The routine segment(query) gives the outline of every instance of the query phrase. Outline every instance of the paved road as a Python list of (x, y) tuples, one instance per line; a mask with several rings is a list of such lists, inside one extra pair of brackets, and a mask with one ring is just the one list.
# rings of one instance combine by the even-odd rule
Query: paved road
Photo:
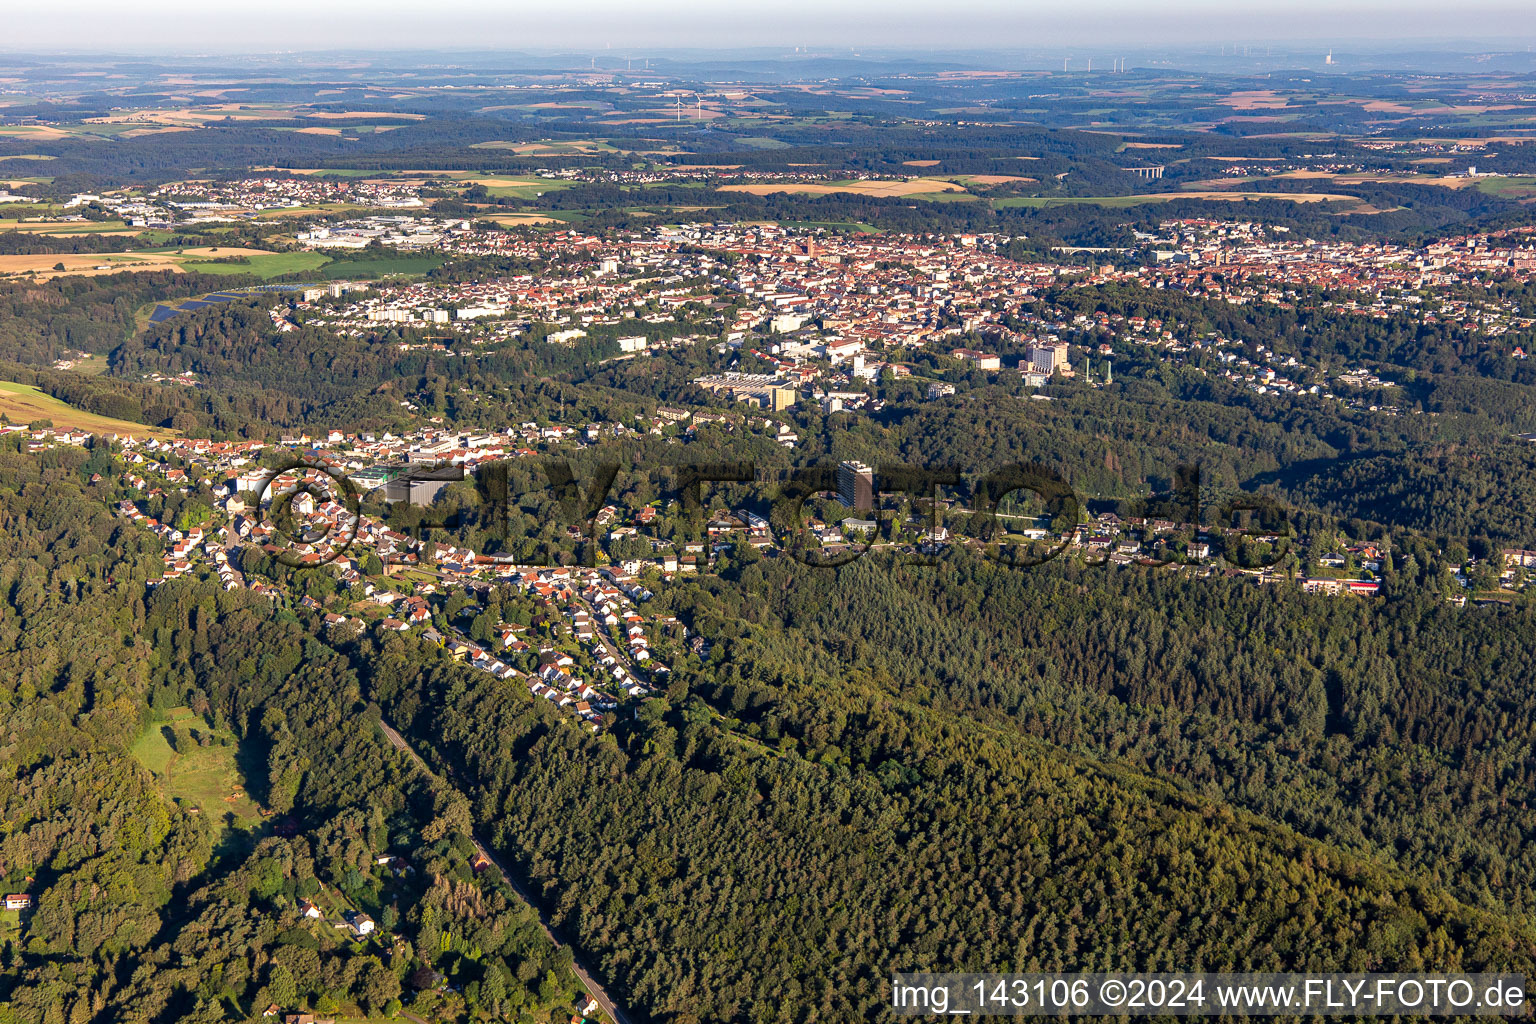
[[(494, 865), (521, 899), (535, 909), (546, 934), (557, 948), (566, 945), (554, 931), (542, 907), (482, 842), (478, 836), (472, 835), (471, 839), (480, 854)], [(590, 996), (595, 999), (609, 1018), (617, 1024), (633, 1024), (632, 1019), (611, 999), (603, 988), (592, 976), (572, 947), (573, 958), (572, 969)], [(406, 754), (425, 773), (434, 774), (431, 769), (402, 736), (387, 722), (381, 719), (379, 726), (391, 744)]]

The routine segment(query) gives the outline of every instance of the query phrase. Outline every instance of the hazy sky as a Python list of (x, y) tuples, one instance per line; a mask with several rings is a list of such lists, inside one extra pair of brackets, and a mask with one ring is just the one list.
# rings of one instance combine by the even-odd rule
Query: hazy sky
[(14, 0), (6, 4), (0, 48), (8, 50), (228, 51), (333, 49), (339, 47), (404, 49), (519, 48), (633, 49), (639, 47), (857, 46), (1032, 49), (1042, 45), (1323, 42), (1351, 40), (1485, 40), (1519, 50), (1536, 41), (1536, 0), (1075, 0), (666, 0), (260, 0)]

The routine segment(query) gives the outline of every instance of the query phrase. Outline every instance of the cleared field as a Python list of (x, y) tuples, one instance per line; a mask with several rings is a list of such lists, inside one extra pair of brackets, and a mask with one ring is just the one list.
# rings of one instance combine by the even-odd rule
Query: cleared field
[(280, 171), (286, 174), (358, 178), (374, 178), (381, 179), (392, 178), (402, 175), (442, 174), (445, 172), (411, 171), (380, 171), (342, 168), (279, 168), (275, 166), (267, 165), (250, 168), (254, 172)]
[[(1192, 191), (1173, 194), (1170, 198), (1188, 198), (1223, 201), (1272, 200), (1281, 200), (1304, 204), (1330, 202), (1361, 203), (1360, 197), (1342, 194), (1316, 193), (1240, 192), (1211, 191)], [(1155, 200), (1164, 197), (1156, 196), (1138, 197)]]
[(605, 142), (588, 140), (566, 142), (520, 143), (505, 141), (491, 141), (472, 144), (470, 148), (506, 150), (520, 155), (539, 156), (554, 156), (574, 154), (593, 154), (605, 152), (620, 152), (615, 146)]
[(157, 775), (164, 775), (177, 754), (162, 731), (163, 723), (155, 722), (145, 729), (131, 746), (130, 752), (134, 758)]
[[(131, 747), (130, 753), (153, 773), (163, 793), (183, 808), (220, 820), (233, 827), (250, 828), (260, 824), (260, 807), (247, 793), (237, 760), (238, 747), (233, 734), (226, 730), (216, 730), (185, 708), (177, 708), (163, 718), (152, 721)], [(206, 747), (193, 737), (193, 731), (210, 741)]]
[(44, 420), (51, 421), (57, 429), (75, 429), (98, 433), (164, 438), (175, 437), (175, 432), (128, 421), (114, 419), (79, 410), (28, 385), (0, 381), (0, 411), (14, 424), (28, 424)]
[(312, 112), (302, 115), (309, 118), (330, 120), (360, 118), (395, 118), (407, 120), (425, 120), (425, 115), (414, 113), (405, 113), (382, 111), (324, 111), (322, 112)]
[(965, 191), (964, 187), (956, 182), (931, 178), (836, 182), (832, 183), (773, 183), (730, 185), (721, 186), (718, 191), (733, 191), (761, 195), (777, 193), (829, 194), (843, 193), (860, 195), (897, 197), (924, 193)]
[(1279, 178), (1326, 180), (1340, 184), (1405, 183), (1428, 185), (1456, 189), (1477, 186), (1483, 181), (1491, 179), (1477, 179), (1457, 174), (1440, 175), (1392, 173), (1339, 173), (1316, 171), (1288, 171), (1272, 177)]
[(105, 373), (108, 368), (108, 358), (104, 355), (91, 355), (74, 360), (68, 368), (77, 373), (90, 376), (97, 376)]
[(1241, 110), (1270, 109), (1284, 108), (1289, 105), (1287, 99), (1278, 95), (1272, 90), (1233, 91), (1229, 96), (1215, 101), (1226, 106)]
[(0, 230), (13, 230), (21, 233), (54, 236), (80, 234), (131, 235), (139, 234), (142, 229), (130, 228), (121, 220), (103, 221), (0, 221)]
[(964, 186), (969, 185), (979, 185), (984, 186), (1017, 182), (1024, 183), (1038, 182), (1038, 178), (1022, 176), (986, 174), (977, 175), (962, 175), (954, 177), (953, 181)]
[(0, 125), (0, 136), (7, 139), (30, 140), (53, 140), (70, 137), (71, 133), (50, 125)]
[(1507, 177), (1475, 179), (1477, 188), (1482, 191), (1510, 199), (1527, 199), (1536, 197), (1536, 176), (1511, 176)]
[(122, 131), (119, 137), (124, 138), (136, 138), (145, 136), (169, 134), (196, 130), (192, 126), (184, 125), (170, 125), (172, 126), (154, 127), (132, 128)]
[(105, 125), (152, 125), (173, 126), (180, 125), (196, 127), (213, 120), (256, 120), (292, 116), (291, 108), (281, 105), (264, 106), (234, 103), (224, 103), (195, 107), (159, 108), (143, 108), (88, 120), (86, 124)]
[(527, 179), (496, 177), (471, 177), (462, 179), (469, 184), (477, 184), (483, 186), (492, 196), (526, 199), (536, 198), (542, 193), (571, 187), (570, 183), (563, 181), (543, 179)]
[(343, 260), (325, 265), (319, 276), (327, 280), (336, 280), (348, 278), (371, 279), (392, 275), (408, 275), (423, 274), (442, 265), (444, 260), (437, 256), (402, 256), (388, 259)]
[(163, 256), (138, 253), (46, 254), (14, 254), (0, 255), (0, 276), (34, 273), (43, 279), (69, 275), (92, 275), (133, 271), (179, 270), (177, 261)]
[[(59, 276), (86, 276), (133, 271), (192, 271), (225, 275), (248, 274), (269, 277), (317, 268), (328, 261), (328, 257), (318, 253), (273, 253), (263, 250), (235, 247), (191, 247), (178, 250), (139, 250), (121, 253), (0, 255), (0, 275), (34, 273), (44, 280)], [(223, 263), (214, 261), (231, 258), (245, 259), (245, 263)]]
[(477, 219), (487, 220), (503, 226), (519, 226), (558, 223), (554, 218), (550, 217), (531, 214), (498, 214), (494, 215), (477, 217)]
[[(319, 252), (270, 253), (255, 250), (242, 250), (248, 263), (221, 263), (203, 259), (184, 259), (180, 265), (185, 270), (218, 275), (230, 275), (251, 274), (265, 278), (314, 270), (329, 262), (331, 257)], [(234, 255), (236, 250), (218, 249), (212, 255)], [(190, 254), (195, 250), (185, 250)]]
[(1099, 197), (1012, 197), (993, 201), (995, 205), (1001, 207), (1025, 207), (1040, 208), (1064, 204), (1094, 204), (1109, 207), (1123, 207), (1188, 199), (1236, 202), (1266, 200), (1283, 200), (1303, 204), (1327, 202), (1337, 202), (1363, 205), (1359, 197), (1339, 194), (1317, 193), (1241, 192), (1215, 191), (1182, 191), (1168, 193)]

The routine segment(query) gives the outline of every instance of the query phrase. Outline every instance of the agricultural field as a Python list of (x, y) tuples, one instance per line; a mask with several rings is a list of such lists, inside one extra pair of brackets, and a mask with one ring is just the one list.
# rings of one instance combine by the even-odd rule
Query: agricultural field
[(85, 430), (93, 433), (165, 438), (174, 437), (176, 432), (129, 421), (110, 418), (75, 408), (29, 385), (0, 381), (0, 412), (12, 424), (31, 424), (43, 421), (51, 422), (58, 429)]
[(157, 271), (194, 272), (226, 276), (249, 275), (266, 278), (315, 270), (331, 261), (325, 254), (312, 252), (279, 253), (240, 247), (205, 246), (162, 250), (146, 249), (112, 253), (65, 254), (22, 254), (0, 255), (0, 277), (34, 274), (42, 281), (61, 276), (94, 276), (111, 273)]
[(991, 174), (954, 175), (946, 179), (965, 187), (980, 187), (984, 188), (998, 185), (1020, 183), (1038, 183), (1038, 178), (1024, 176)]
[(427, 255), (404, 255), (381, 259), (345, 259), (324, 265), (318, 277), (329, 280), (354, 279), (371, 279), (396, 275), (413, 275), (424, 274), (442, 265), (444, 260), (441, 256)]
[(0, 219), (0, 231), (15, 231), (25, 234), (35, 234), (49, 236), (61, 236), (83, 234), (96, 234), (122, 236), (136, 236), (142, 233), (142, 229), (131, 228), (122, 220), (93, 221), (85, 220), (58, 220), (14, 221)]
[(1479, 190), (1505, 198), (1526, 201), (1536, 199), (1536, 176), (1501, 177), (1473, 179)]
[(563, 156), (621, 152), (619, 148), (605, 141), (598, 140), (546, 141), (531, 143), (521, 143), (497, 140), (472, 144), (471, 149), (487, 149), (504, 150), (520, 156)]
[(504, 213), (478, 215), (476, 219), (489, 221), (502, 226), (511, 227), (560, 223), (555, 217), (532, 214)]
[(1281, 200), (1301, 204), (1327, 203), (1333, 202), (1350, 204), (1354, 212), (1369, 212), (1369, 208), (1356, 196), (1327, 193), (1294, 193), (1227, 191), (1180, 191), (1174, 192), (1120, 196), (1074, 197), (1011, 197), (994, 200), (994, 205), (1002, 207), (1049, 208), (1054, 206), (1088, 204), (1119, 208), (1189, 199), (1235, 202), (1269, 200)]
[(210, 259), (182, 259), (181, 269), (217, 275), (230, 275), (253, 274), (258, 277), (267, 278), (316, 270), (330, 261), (330, 257), (318, 252), (271, 253), (254, 250), (216, 249), (186, 250), (187, 253), (202, 252), (214, 254), (238, 254), (244, 258), (244, 263), (223, 263)]
[(945, 192), (965, 192), (964, 186), (954, 181), (937, 178), (915, 178), (892, 180), (861, 180), (825, 183), (781, 183), (737, 184), (721, 186), (718, 191), (730, 191), (761, 195), (777, 193), (792, 193), (818, 195), (841, 193), (881, 197), (896, 197)]
[(546, 192), (572, 187), (569, 182), (547, 179), (532, 179), (497, 177), (464, 177), (460, 179), (466, 184), (475, 184), (484, 186), (490, 195), (500, 198), (534, 199)]
[(9, 141), (23, 140), (32, 141), (52, 141), (69, 137), (72, 132), (51, 125), (35, 124), (10, 125), (0, 125), (0, 138)]

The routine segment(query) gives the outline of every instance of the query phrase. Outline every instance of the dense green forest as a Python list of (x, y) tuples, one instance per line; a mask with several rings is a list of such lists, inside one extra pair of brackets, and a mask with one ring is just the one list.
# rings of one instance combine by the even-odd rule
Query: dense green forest
[[(471, 814), (465, 798), (413, 767), (384, 742), (354, 669), (297, 620), (250, 593), (227, 593), (212, 584), (166, 585), (146, 593), (145, 581), (158, 573), (158, 540), (108, 516), (105, 501), (80, 481), (105, 465), (103, 453), (64, 452), (34, 460), (0, 448), (0, 740), (0, 889), (34, 896), (23, 933), (0, 926), (0, 1020), (24, 1023), (257, 1020), (265, 1008), (396, 1012), (403, 999), (427, 1012), (534, 1022), (568, 1018), (576, 989), (566, 950), (558, 952), (495, 870), (472, 871)], [(178, 711), (181, 723), (170, 740), (177, 757), (223, 758), (264, 811), (252, 821), (219, 810), (220, 796), (177, 791), (175, 770), (152, 769), (139, 751), (154, 742)], [(299, 899), (311, 899), (335, 918), (344, 907), (370, 914), (380, 926), (366, 941), (300, 914)], [(386, 853), (408, 866), (400, 875), (375, 863)]]
[(1206, 969), (1514, 963), (1531, 954), (1528, 846), (1529, 738), (1532, 619), (1405, 601), (1381, 609), (1233, 583), (1192, 586), (1128, 571), (1018, 573), (977, 565), (898, 571), (866, 561), (835, 573), (809, 572), (782, 559), (748, 563), (729, 577), (662, 600), (716, 643), (707, 664), (689, 658), (666, 693), (597, 741), (551, 727), (491, 685), (465, 686), (451, 673), (423, 672), (409, 653), (360, 641), (351, 651), (381, 707), (469, 785), (476, 811), (520, 868), (548, 885), (579, 870), (588, 883), (559, 897), (561, 919), (635, 1001), (666, 1021), (860, 1019), (876, 1016), (889, 966), (934, 970), (1166, 969), (1191, 962)]
[[(1, 450), (0, 652), (10, 684), (0, 693), (2, 885), (34, 894), (24, 939), (0, 934), (0, 1010), (19, 1021), (242, 1020), (269, 1003), (386, 1010), (405, 1002), (434, 1014), (539, 1021), (569, 1003), (572, 981), (532, 914), (494, 875), (470, 870), (472, 830), (497, 847), (641, 1021), (879, 1019), (890, 965), (919, 969), (1529, 969), (1534, 953), (1529, 679), (1536, 634), (1532, 608), (1459, 610), (1411, 591), (1374, 603), (1313, 597), (1249, 584), (1060, 565), (1022, 573), (959, 557), (932, 569), (866, 559), (832, 573), (743, 554), (722, 575), (666, 589), (656, 605), (714, 641), (707, 660), (683, 654), (665, 695), (629, 708), (602, 737), (576, 730), (518, 684), (497, 682), (408, 637), (323, 633), (317, 616), (189, 579), (153, 587), (159, 542), (105, 512), (114, 490), (82, 481), (111, 464), (104, 448), (27, 457)], [(254, 822), (198, 804), (139, 751), (169, 721), (181, 721), (172, 749), (226, 753), (265, 814)], [(401, 941), (356, 941), (299, 915), (299, 898), (367, 911)], [(406, 732), (437, 773), (416, 772), (372, 728), (381, 715)], [(1394, 571), (1412, 574), (1429, 551), (1407, 549)], [(412, 866), (401, 877), (374, 862), (384, 852)]]

